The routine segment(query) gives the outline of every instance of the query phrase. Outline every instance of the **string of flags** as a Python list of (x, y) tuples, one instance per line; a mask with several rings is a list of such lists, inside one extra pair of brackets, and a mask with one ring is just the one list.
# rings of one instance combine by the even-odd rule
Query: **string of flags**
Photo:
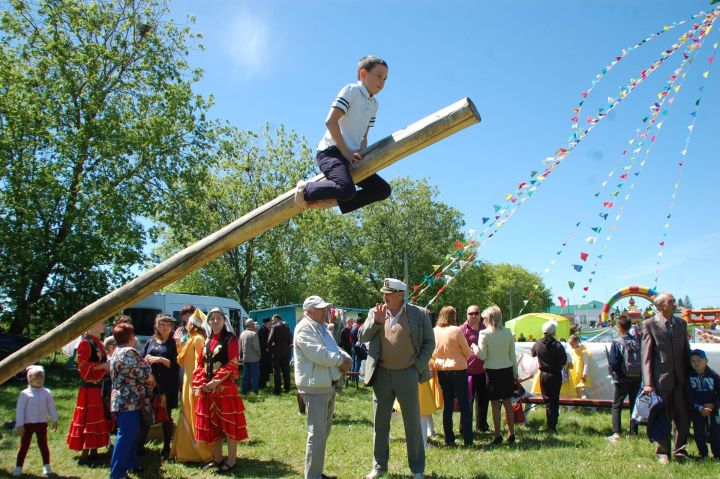
[[(634, 189), (637, 177), (647, 161), (657, 136), (649, 134), (653, 128), (660, 129), (669, 109), (663, 109), (664, 103), (667, 98), (667, 104), (672, 105), (676, 94), (680, 90), (686, 74), (684, 70), (694, 59), (702, 46), (704, 37), (711, 29), (707, 28), (688, 48), (683, 55), (683, 61), (681, 65), (673, 74), (667, 82), (665, 88), (657, 94), (659, 101), (654, 103), (650, 106), (653, 115), (642, 120), (646, 125), (645, 131), (639, 136), (643, 138), (650, 138), (650, 143), (646, 145), (645, 157), (639, 164), (638, 171), (634, 172), (634, 179), (628, 190)], [(587, 276), (587, 281), (583, 289), (582, 299), (586, 299), (591, 283), (610, 240), (612, 239), (612, 234), (604, 237), (605, 241), (601, 254), (596, 255), (596, 260), (592, 265), (592, 270)], [(624, 167), (624, 173), (618, 177), (622, 182), (618, 184), (613, 196), (617, 196), (632, 172), (634, 157), (632, 156), (629, 164)], [(621, 218), (624, 205), (620, 204), (618, 210), (621, 212), (614, 216), (614, 222), (609, 229), (611, 233), (615, 231)], [(599, 233), (608, 221), (608, 213), (598, 213), (604, 223), (592, 228), (594, 232)], [(592, 236), (586, 239), (591, 245), (590, 251), (596, 245), (597, 236)], [(608, 209), (618, 205), (611, 201), (604, 201), (601, 206)], [(585, 262), (590, 255), (589, 253), (580, 252), (581, 261)], [(633, 152), (634, 155), (642, 151), (643, 145), (641, 141)], [(572, 268), (577, 272), (582, 271), (582, 265), (573, 264)], [(577, 282), (570, 280), (567, 284), (571, 292)], [(629, 192), (621, 199), (621, 203), (626, 202), (630, 197)], [(679, 181), (675, 181), (674, 188), (679, 187)], [(707, 71), (702, 75), (707, 79)], [(690, 116), (695, 118), (696, 112)], [(679, 79), (680, 85), (676, 84)], [(695, 101), (698, 106), (699, 101)], [(692, 126), (688, 129), (692, 131)], [(660, 115), (660, 121), (657, 120)]]
[(655, 275), (653, 283), (653, 289), (657, 290), (659, 277), (661, 272), (661, 264), (663, 259), (669, 231), (672, 214), (677, 196), (681, 178), (684, 169), (689, 147), (694, 131), (698, 113), (700, 109), (701, 101), (705, 86), (705, 82), (709, 78), (717, 51), (720, 43), (714, 42), (712, 54), (707, 59), (707, 67), (702, 73), (701, 85), (698, 87), (699, 93), (697, 98), (693, 104), (693, 109), (689, 114), (690, 118), (690, 122), (687, 127), (688, 133), (684, 143), (684, 148), (679, 152), (680, 158), (677, 164), (675, 180), (672, 186), (672, 193), (661, 235), (661, 239), (658, 243), (658, 251), (656, 255), (656, 266)]
[[(596, 75), (589, 88), (585, 89), (577, 106), (573, 109), (572, 132), (565, 146), (556, 149), (554, 155), (543, 159), (541, 168), (531, 171), (525, 181), (521, 181), (512, 193), (507, 193), (500, 204), (493, 204), (493, 214), (482, 217), (483, 231), (475, 238), (477, 230), (470, 230), (469, 241), (456, 243), (454, 252), (446, 255), (442, 263), (433, 266), (432, 273), (424, 275), (422, 283), (413, 286), (412, 302), (417, 303), (420, 298), (435, 291), (425, 307), (431, 306), (464, 269), (476, 259), (478, 252), (537, 190), (557, 167), (600, 122), (668, 59), (684, 46), (682, 68), (699, 49), (703, 39), (709, 32), (720, 14), (720, 7), (710, 13), (700, 12), (685, 20), (675, 23), (627, 48)], [(608, 97), (605, 106), (598, 108), (597, 115), (587, 117), (585, 126), (581, 127), (579, 119), (586, 100), (597, 85), (614, 66), (631, 52), (667, 31), (702, 17), (703, 21), (695, 23), (669, 48), (662, 50), (657, 59), (647, 68), (641, 70), (639, 78), (630, 78), (626, 85), (620, 87), (617, 98)], [(653, 126), (659, 129), (663, 121), (656, 121), (659, 115), (665, 116), (668, 112), (662, 108), (667, 99), (671, 105), (674, 98), (671, 94), (679, 91), (681, 85), (676, 85), (677, 80), (685, 76), (679, 74), (678, 69), (658, 95), (658, 100), (650, 106), (651, 115), (642, 119), (646, 126), (645, 132), (638, 131), (638, 137), (630, 140), (629, 145), (637, 144), (632, 153), (629, 165), (625, 165), (618, 176), (619, 183), (607, 199), (602, 199), (602, 210), (599, 215), (605, 224), (613, 211), (621, 211), (615, 217), (616, 223), (620, 219), (624, 201), (630, 198), (630, 193), (619, 199), (620, 190), (631, 176), (637, 177), (646, 160), (657, 135), (650, 135)], [(603, 226), (591, 226), (592, 234), (585, 239), (591, 248), (579, 252), (579, 261), (571, 266), (576, 273), (582, 272), (602, 231)], [(633, 163), (648, 141), (646, 155), (637, 172), (631, 172)], [(604, 257), (602, 253), (596, 256), (590, 276), (595, 274), (598, 261)], [(582, 290), (587, 294), (593, 278), (589, 278)], [(564, 297), (557, 296), (563, 310), (568, 301)], [(603, 190), (615, 173), (615, 168), (602, 185)], [(556, 255), (561, 255), (568, 242), (566, 240)], [(577, 283), (570, 280), (568, 284), (571, 291)], [(626, 158), (628, 147), (618, 161)], [(522, 311), (528, 303), (530, 299), (524, 299)], [(575, 225), (578, 229), (585, 217)], [(614, 231), (616, 224), (612, 224), (610, 232)], [(604, 238), (609, 241), (613, 235), (609, 235)], [(601, 192), (597, 192), (594, 197), (599, 197)], [(554, 258), (550, 266), (557, 262)], [(574, 237), (574, 230), (569, 236)]]

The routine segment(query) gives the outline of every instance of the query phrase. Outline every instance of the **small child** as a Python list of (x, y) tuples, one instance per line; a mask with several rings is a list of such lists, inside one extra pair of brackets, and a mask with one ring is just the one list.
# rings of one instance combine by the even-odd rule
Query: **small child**
[(388, 74), (387, 62), (377, 57), (367, 56), (362, 58), (358, 64), (358, 82), (346, 85), (341, 90), (333, 103), (325, 122), (327, 129), (317, 148), (316, 162), (326, 179), (308, 183), (300, 181), (297, 186), (294, 199), (295, 204), (303, 208), (325, 208), (337, 205), (343, 214), (348, 213), (371, 203), (384, 200), (391, 195), (391, 187), (379, 175), (374, 174), (357, 183), (362, 189), (357, 192), (352, 176), (352, 169), (362, 161), (362, 155), (367, 146), (367, 136), (370, 127), (374, 126), (378, 103), (375, 97), (383, 88)]
[(103, 344), (105, 348), (107, 354), (108, 360), (112, 357), (117, 347), (117, 343), (115, 339), (111, 334), (104, 339)]
[(43, 461), (43, 474), (49, 477), (52, 473), (50, 462), (50, 454), (47, 441), (48, 417), (53, 420), (53, 431), (58, 431), (58, 418), (55, 403), (51, 391), (43, 387), (45, 376), (44, 367), (37, 365), (26, 368), (29, 386), (21, 392), (17, 402), (16, 415), (16, 433), (22, 437), (16, 461), (16, 466), (11, 475), (15, 477), (22, 475), (23, 465), (34, 433), (37, 435), (37, 441)]
[(718, 406), (720, 406), (720, 375), (707, 366), (708, 362), (706, 354), (703, 350), (695, 349), (690, 352), (690, 362), (692, 369), (689, 373), (686, 383), (688, 402), (692, 409), (691, 417), (696, 445), (701, 458), (708, 458), (707, 440), (709, 424), (709, 434), (712, 454), (715, 460), (720, 460), (720, 416), (718, 412)]
[(581, 343), (579, 336), (573, 334), (568, 338), (568, 343), (571, 348), (570, 353), (572, 360), (572, 364), (571, 381), (575, 389), (576, 398), (587, 398), (590, 387), (588, 379), (589, 355), (586, 346)]

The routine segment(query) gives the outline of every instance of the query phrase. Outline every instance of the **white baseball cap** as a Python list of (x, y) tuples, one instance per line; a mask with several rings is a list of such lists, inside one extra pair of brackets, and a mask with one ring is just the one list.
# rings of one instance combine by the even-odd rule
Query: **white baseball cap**
[(303, 304), (303, 310), (306, 311), (310, 309), (321, 309), (330, 306), (330, 304), (324, 300), (319, 296), (314, 295), (306, 298)]

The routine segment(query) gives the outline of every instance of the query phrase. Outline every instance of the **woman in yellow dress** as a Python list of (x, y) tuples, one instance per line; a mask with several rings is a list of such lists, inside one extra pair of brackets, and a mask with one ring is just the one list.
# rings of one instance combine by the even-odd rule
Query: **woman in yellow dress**
[(209, 444), (195, 441), (195, 408), (197, 399), (192, 390), (193, 374), (195, 370), (197, 358), (204, 345), (205, 339), (205, 332), (203, 326), (205, 315), (197, 308), (189, 319), (187, 325), (189, 337), (177, 357), (178, 364), (184, 368), (184, 377), (181, 396), (182, 402), (175, 431), (174, 439), (172, 444), (170, 457), (179, 462), (201, 462), (206, 463), (214, 458)]

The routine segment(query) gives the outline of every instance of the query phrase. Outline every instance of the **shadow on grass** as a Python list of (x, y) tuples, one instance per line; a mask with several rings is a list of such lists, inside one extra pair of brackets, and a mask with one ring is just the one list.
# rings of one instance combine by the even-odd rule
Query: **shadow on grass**
[[(466, 479), (468, 476), (455, 476), (435, 473), (429, 474), (426, 473), (425, 478), (428, 479)], [(405, 474), (399, 474), (391, 473), (384, 477), (388, 479), (406, 479), (408, 476)], [(473, 476), (472, 475), (472, 479), (490, 479), (491, 476), (489, 476), (486, 474), (478, 474)]]
[[(47, 476), (36, 474), (26, 472), (28, 471), (24, 471), (21, 477), (25, 478), (38, 479), (47, 477)], [(82, 479), (81, 477), (68, 475), (53, 474), (51, 477), (58, 479)], [(12, 477), (10, 472), (4, 471), (0, 471), (0, 478), (8, 478)]]
[(373, 423), (371, 419), (359, 417), (353, 417), (349, 415), (341, 414), (337, 414), (333, 419), (333, 425), (360, 425), (372, 427)]
[(259, 477), (266, 478), (283, 478), (296, 476), (299, 474), (294, 469), (287, 464), (276, 460), (270, 460), (248, 459), (238, 458), (237, 467), (230, 472), (222, 475), (229, 477), (236, 477), (240, 478), (249, 477), (255, 478)]

